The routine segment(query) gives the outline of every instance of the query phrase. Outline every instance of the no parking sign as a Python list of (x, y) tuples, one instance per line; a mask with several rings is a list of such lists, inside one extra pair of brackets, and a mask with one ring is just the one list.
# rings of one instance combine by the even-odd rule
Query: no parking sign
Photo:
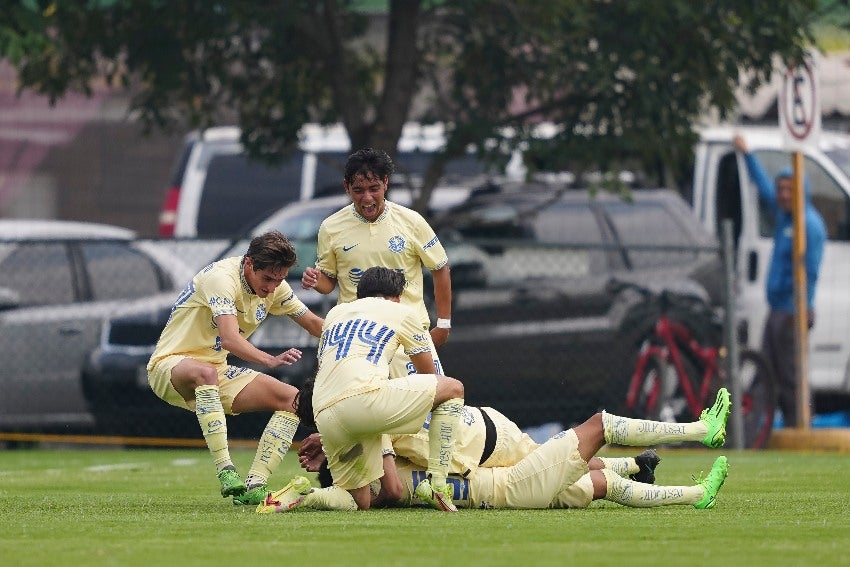
[(780, 126), (783, 133), (783, 140), (786, 148), (793, 151), (799, 151), (808, 145), (816, 145), (820, 134), (821, 124), (818, 76), (814, 61), (809, 57), (803, 63), (787, 68), (784, 74), (781, 89), (779, 95), (779, 106), (778, 110)]

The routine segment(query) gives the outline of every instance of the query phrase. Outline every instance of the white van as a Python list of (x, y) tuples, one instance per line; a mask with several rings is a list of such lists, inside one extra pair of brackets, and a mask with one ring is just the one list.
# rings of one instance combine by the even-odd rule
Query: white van
[[(760, 206), (756, 187), (749, 178), (743, 157), (736, 154), (732, 145), (733, 136), (739, 132), (772, 177), (791, 164), (790, 153), (782, 148), (783, 137), (779, 128), (727, 126), (703, 129), (696, 153), (693, 187), (693, 210), (708, 229), (720, 236), (722, 219), (733, 219), (736, 251), (738, 305), (740, 317), (745, 326), (749, 346), (758, 349), (768, 308), (765, 296), (765, 279), (772, 249), (773, 220), (771, 214)], [(845, 404), (850, 398), (850, 275), (850, 135), (823, 131), (817, 148), (805, 152), (805, 175), (810, 179), (812, 201), (824, 219), (828, 234), (815, 300), (816, 324), (809, 336), (809, 380), (819, 408)]]
[[(281, 164), (271, 165), (249, 158), (240, 142), (240, 130), (236, 127), (217, 127), (189, 134), (175, 167), (171, 185), (167, 192), (160, 215), (160, 235), (168, 237), (228, 238), (245, 231), (274, 211), (291, 202), (322, 196), (341, 193), (344, 164), (351, 150), (348, 136), (342, 125), (324, 126), (309, 123), (301, 129), (299, 149), (291, 154)], [(420, 182), (432, 152), (440, 148), (444, 142), (443, 128), (410, 123), (404, 127), (395, 161), (396, 173), (393, 177), (392, 186), (415, 186)], [(444, 179), (475, 176), (484, 172), (482, 164), (471, 155), (448, 163)]]

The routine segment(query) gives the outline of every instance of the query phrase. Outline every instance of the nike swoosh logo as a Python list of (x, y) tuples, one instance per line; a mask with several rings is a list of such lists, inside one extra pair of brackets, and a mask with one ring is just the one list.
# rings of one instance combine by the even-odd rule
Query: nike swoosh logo
[(345, 252), (349, 251), (358, 245), (359, 243), (356, 244), (348, 246), (343, 246), (342, 250)]

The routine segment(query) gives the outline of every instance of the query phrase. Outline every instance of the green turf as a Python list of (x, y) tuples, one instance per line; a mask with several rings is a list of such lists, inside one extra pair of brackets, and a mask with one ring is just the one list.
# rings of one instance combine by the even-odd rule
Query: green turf
[[(731, 472), (715, 509), (703, 511), (687, 506), (632, 510), (605, 502), (595, 502), (589, 510), (467, 511), (451, 515), (429, 510), (378, 510), (346, 513), (299, 510), (285, 514), (257, 515), (250, 509), (235, 508), (220, 496), (208, 453), (204, 450), (45, 449), (0, 450), (0, 564), (6, 566), (172, 565), (181, 566), (317, 564), (321, 565), (615, 565), (633, 567), (643, 565), (746, 565), (850, 565), (850, 455), (727, 451)], [(708, 469), (719, 451), (663, 451), (657, 483), (690, 484), (690, 474)], [(291, 454), (270, 482), (276, 487), (301, 470)], [(240, 470), (246, 471), (253, 454), (247, 450), (232, 451)]]

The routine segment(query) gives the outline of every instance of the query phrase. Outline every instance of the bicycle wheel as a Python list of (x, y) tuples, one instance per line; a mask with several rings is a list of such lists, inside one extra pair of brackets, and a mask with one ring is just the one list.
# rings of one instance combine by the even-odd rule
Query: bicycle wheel
[(670, 405), (670, 392), (671, 386), (669, 382), (670, 366), (657, 357), (653, 356), (648, 359), (640, 377), (639, 388), (634, 405), (629, 409), (633, 417), (644, 419), (660, 421), (675, 421)]
[[(767, 363), (759, 353), (745, 349), (740, 355), (738, 376), (741, 384), (742, 399), (737, 404), (743, 416), (743, 433), (744, 447), (758, 449), (766, 447), (772, 430), (776, 401), (776, 396), (773, 379)], [(727, 434), (727, 440), (735, 439), (734, 420), (730, 420), (729, 432)], [(733, 400), (733, 411), (737, 401)]]

